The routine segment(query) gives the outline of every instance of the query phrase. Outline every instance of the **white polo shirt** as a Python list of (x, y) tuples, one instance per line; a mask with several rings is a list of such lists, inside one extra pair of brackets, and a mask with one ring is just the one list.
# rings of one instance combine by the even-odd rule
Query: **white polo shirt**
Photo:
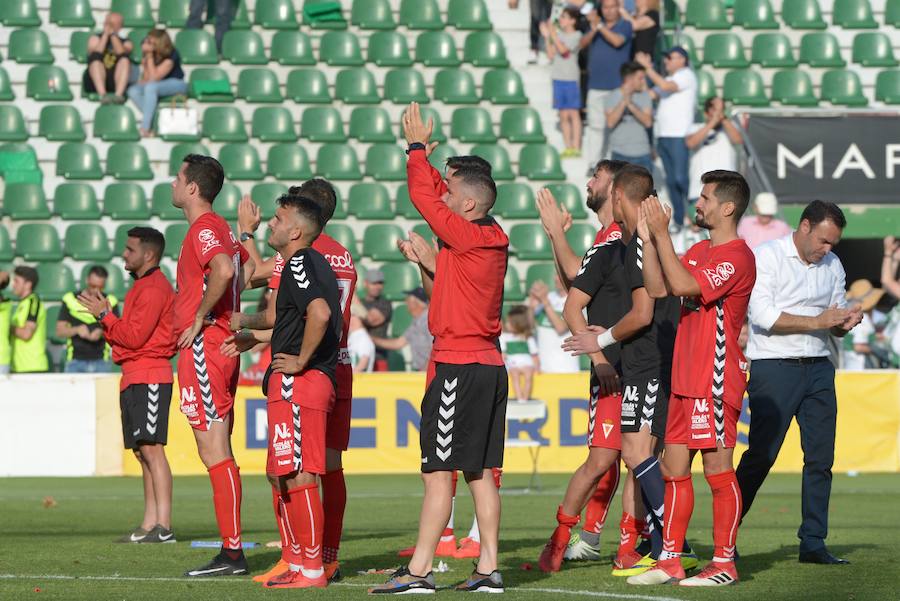
[(677, 83), (679, 89), (675, 92), (666, 92), (656, 87), (660, 98), (656, 114), (657, 130), (657, 138), (682, 138), (686, 136), (694, 121), (694, 114), (697, 100), (698, 84), (694, 72), (688, 67), (684, 67), (664, 79)]

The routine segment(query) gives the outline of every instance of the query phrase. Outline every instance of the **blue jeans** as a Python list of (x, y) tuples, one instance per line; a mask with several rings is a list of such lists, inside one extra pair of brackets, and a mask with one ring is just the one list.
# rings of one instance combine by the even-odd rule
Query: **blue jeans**
[(150, 130), (151, 128), (159, 97), (180, 94), (186, 94), (188, 90), (187, 83), (182, 79), (168, 78), (159, 81), (140, 83), (130, 86), (127, 91), (127, 95), (139, 108), (143, 114), (141, 127), (145, 130)]
[(685, 206), (689, 189), (689, 151), (683, 138), (668, 138), (660, 137), (657, 141), (657, 148), (664, 167), (668, 193), (673, 207), (673, 221), (679, 228), (684, 224)]
[(613, 151), (611, 154), (611, 159), (623, 161), (646, 168), (652, 175), (653, 171), (653, 167), (652, 158), (650, 154), (640, 156), (632, 157), (620, 154), (620, 153)]
[(108, 373), (112, 372), (112, 366), (110, 362), (105, 360), (84, 360), (72, 359), (66, 362), (64, 373)]

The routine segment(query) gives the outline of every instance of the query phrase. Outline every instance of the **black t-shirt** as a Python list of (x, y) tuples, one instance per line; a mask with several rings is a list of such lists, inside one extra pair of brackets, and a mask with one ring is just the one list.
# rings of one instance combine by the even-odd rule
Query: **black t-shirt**
[[(271, 342), (272, 357), (279, 353), (298, 355), (300, 351), (305, 329), (307, 308), (312, 301), (321, 298), (326, 301), (331, 311), (329, 323), (321, 342), (310, 358), (306, 369), (316, 369), (326, 374), (334, 381), (342, 328), (342, 313), (340, 305), (340, 295), (335, 275), (328, 261), (318, 252), (309, 247), (299, 251), (288, 260), (284, 267), (276, 301), (276, 315)], [(271, 372), (271, 365), (265, 377), (266, 383)]]
[[(593, 297), (587, 306), (587, 324), (609, 328), (616, 324), (630, 308), (631, 304), (623, 268), (623, 259), (625, 247), (619, 239), (590, 247), (584, 255), (581, 266), (571, 286)], [(620, 347), (618, 343), (604, 349), (603, 354), (621, 375)]]
[[(82, 360), (103, 360), (105, 356), (106, 340), (102, 337), (97, 341), (90, 341), (76, 335), (69, 339), (71, 344), (72, 352), (71, 359)], [(88, 324), (71, 313), (67, 304), (63, 301), (58, 317), (58, 321), (65, 322), (73, 327), (77, 327), (85, 324), (91, 333), (103, 327), (95, 319), (93, 323)], [(79, 312), (84, 318), (94, 319), (87, 310), (84, 309)], [(119, 307), (117, 306), (112, 308), (112, 313), (119, 316)]]
[[(621, 353), (624, 381), (628, 383), (647, 379), (660, 378), (669, 381), (677, 326), (680, 314), (680, 298), (672, 296), (655, 300), (653, 319), (650, 325), (627, 340), (621, 342)], [(642, 242), (636, 234), (627, 244), (624, 257), (624, 271), (629, 298), (633, 290), (644, 287), (642, 268)]]
[(634, 32), (632, 43), (632, 58), (638, 52), (643, 52), (653, 56), (655, 50), (657, 38), (660, 28), (660, 18), (659, 11), (653, 10), (649, 10), (645, 15), (653, 20), (655, 24), (654, 26), (644, 30)]

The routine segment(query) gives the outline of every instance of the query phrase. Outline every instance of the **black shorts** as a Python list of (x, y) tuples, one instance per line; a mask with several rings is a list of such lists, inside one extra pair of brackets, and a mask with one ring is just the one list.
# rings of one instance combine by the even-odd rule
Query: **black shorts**
[(505, 419), (508, 394), (508, 377), (505, 367), (477, 364), (458, 364), (437, 363), (435, 376), (425, 394), (421, 406), (420, 445), (422, 454), (421, 463), (422, 472), (457, 470), (468, 472), (479, 472), (487, 468), (502, 467), (505, 437)]
[(634, 433), (649, 425), (651, 435), (661, 438), (665, 436), (670, 390), (670, 383), (666, 380), (655, 378), (630, 381), (623, 385), (621, 420), (621, 433)]
[(172, 394), (172, 383), (162, 384), (132, 384), (120, 393), (120, 400), (124, 445), (128, 449), (137, 449), (140, 443), (161, 444), (166, 445), (170, 405)]

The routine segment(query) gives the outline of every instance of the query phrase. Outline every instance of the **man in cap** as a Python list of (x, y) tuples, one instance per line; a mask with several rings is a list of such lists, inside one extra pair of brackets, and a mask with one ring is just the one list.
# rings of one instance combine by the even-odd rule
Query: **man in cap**
[(754, 215), (743, 217), (738, 227), (738, 235), (745, 240), (751, 250), (766, 242), (783, 237), (791, 233), (792, 229), (786, 222), (776, 217), (778, 210), (778, 203), (774, 194), (767, 192), (757, 193), (754, 203)]
[(410, 324), (398, 338), (386, 338), (372, 337), (376, 347), (388, 350), (400, 350), (409, 345), (411, 352), (411, 358), (410, 365), (413, 371), (424, 371), (427, 367), (432, 348), (433, 338), (428, 329), (428, 306), (429, 298), (423, 287), (419, 287), (406, 291), (406, 305), (412, 320)]

